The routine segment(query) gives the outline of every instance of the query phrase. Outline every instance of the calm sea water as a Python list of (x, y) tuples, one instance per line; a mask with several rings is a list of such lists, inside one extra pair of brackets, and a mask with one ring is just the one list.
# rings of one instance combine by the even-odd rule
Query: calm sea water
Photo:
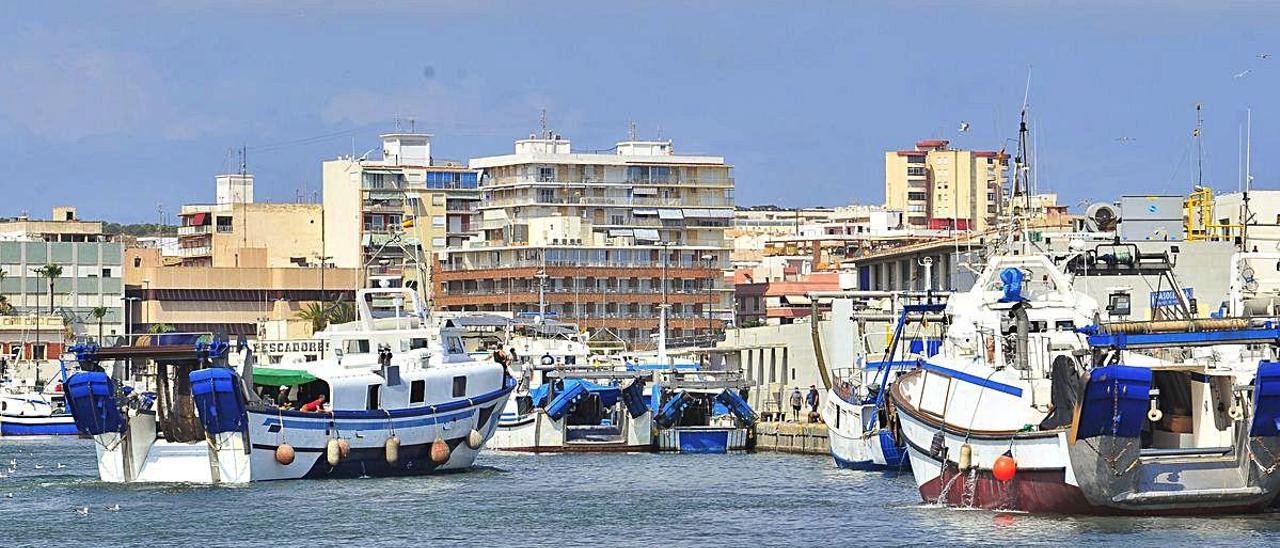
[[(967, 544), (1000, 545), (1126, 544), (1130, 545), (1261, 544), (1280, 540), (1280, 515), (1196, 519), (1045, 517), (939, 508), (921, 504), (910, 478), (836, 469), (828, 458), (767, 453), (723, 456), (645, 455), (535, 455), (486, 453), (471, 472), (418, 478), (271, 482), (239, 487), (121, 486), (98, 482), (89, 440), (41, 439), (1, 439), (0, 472), (15, 458), (18, 472), (0, 480), (0, 547), (163, 546), (179, 543), (198, 547), (328, 545), (370, 542), (380, 546), (481, 545), (661, 545), (775, 546)], [(74, 508), (90, 506), (88, 516), (76, 515)], [(115, 503), (122, 507), (117, 513), (104, 510)]]

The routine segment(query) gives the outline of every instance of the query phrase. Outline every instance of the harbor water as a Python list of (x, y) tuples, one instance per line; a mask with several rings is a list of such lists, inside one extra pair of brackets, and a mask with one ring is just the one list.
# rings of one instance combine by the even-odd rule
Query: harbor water
[[(1039, 516), (942, 508), (921, 503), (910, 477), (838, 469), (825, 457), (771, 453), (732, 455), (543, 455), (484, 453), (470, 472), (413, 478), (279, 481), (232, 487), (103, 484), (97, 480), (91, 441), (76, 439), (2, 439), (0, 447), (0, 515), (0, 547), (147, 546), (186, 545), (203, 547), (236, 546), (354, 545), (361, 542), (385, 546), (480, 545), (722, 546), (1021, 545), (1123, 544), (1128, 545), (1258, 545), (1280, 540), (1280, 514), (1211, 518), (1142, 518)], [(17, 463), (15, 472), (8, 472), (11, 459)], [(87, 516), (75, 511), (88, 506)]]

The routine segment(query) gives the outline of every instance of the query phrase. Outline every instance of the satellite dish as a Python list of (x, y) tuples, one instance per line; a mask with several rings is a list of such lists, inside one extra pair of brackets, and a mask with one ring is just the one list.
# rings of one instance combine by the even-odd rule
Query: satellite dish
[(1097, 203), (1088, 207), (1086, 211), (1086, 230), (1092, 232), (1107, 232), (1114, 231), (1120, 218), (1120, 214), (1118, 209), (1115, 205), (1107, 203)]

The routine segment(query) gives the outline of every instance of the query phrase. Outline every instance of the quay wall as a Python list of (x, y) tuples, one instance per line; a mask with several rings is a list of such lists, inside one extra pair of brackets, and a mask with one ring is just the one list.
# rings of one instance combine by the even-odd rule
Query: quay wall
[(756, 428), (756, 450), (790, 453), (822, 455), (828, 455), (830, 451), (826, 426), (822, 423), (764, 422), (759, 422)]

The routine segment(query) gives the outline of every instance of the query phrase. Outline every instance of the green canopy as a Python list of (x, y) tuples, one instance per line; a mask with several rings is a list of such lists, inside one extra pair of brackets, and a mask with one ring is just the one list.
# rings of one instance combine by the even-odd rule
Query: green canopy
[(256, 366), (252, 368), (253, 383), (258, 385), (281, 386), (292, 386), (304, 384), (313, 381), (317, 380), (317, 377), (301, 370), (265, 367), (258, 367)]

